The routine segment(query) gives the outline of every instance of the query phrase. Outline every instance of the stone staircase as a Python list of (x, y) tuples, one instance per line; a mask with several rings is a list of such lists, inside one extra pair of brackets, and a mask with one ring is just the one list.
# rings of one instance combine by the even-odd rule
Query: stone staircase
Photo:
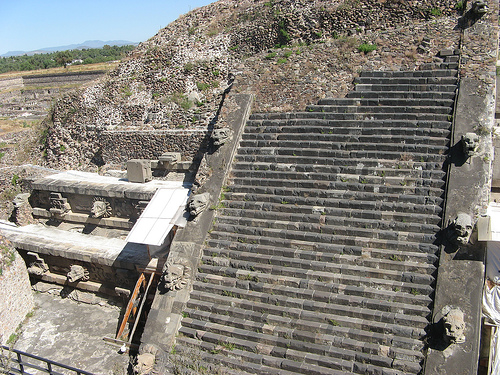
[(230, 176), (230, 182), (221, 194), (217, 215), (207, 241), (176, 343), (176, 352), (188, 352), (193, 347), (201, 349), (206, 361), (234, 368), (236, 373), (277, 374), (419, 374), (425, 359), (424, 340), (432, 308), (438, 246), (434, 243), (440, 227), (446, 175), (442, 167), (447, 155), (457, 80), (457, 70), (439, 68), (410, 72), (364, 72), (356, 80), (356, 90), (343, 99), (324, 99), (300, 113), (254, 114), (247, 123)]

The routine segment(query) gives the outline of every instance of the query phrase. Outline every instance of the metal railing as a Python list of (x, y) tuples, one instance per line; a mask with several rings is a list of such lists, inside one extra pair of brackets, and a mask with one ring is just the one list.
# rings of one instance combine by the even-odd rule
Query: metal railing
[[(53, 375), (61, 375), (72, 374), (74, 373), (78, 375), (94, 375), (94, 374), (44, 358), (1, 345), (0, 348), (0, 374), (24, 374), (29, 375), (34, 374), (45, 373)], [(29, 372), (28, 369), (34, 369), (36, 372)], [(59, 372), (59, 371), (67, 370), (63, 372)]]

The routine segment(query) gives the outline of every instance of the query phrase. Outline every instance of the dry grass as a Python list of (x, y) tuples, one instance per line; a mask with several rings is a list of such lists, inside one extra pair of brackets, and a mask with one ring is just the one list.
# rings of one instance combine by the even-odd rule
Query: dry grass
[(116, 67), (119, 63), (119, 60), (114, 62), (109, 62), (92, 64), (82, 65), (76, 65), (68, 66), (67, 68), (61, 67), (46, 69), (30, 71), (11, 72), (5, 73), (0, 74), (0, 80), (4, 79), (13, 78), (30, 75), (53, 74), (61, 74), (71, 72), (80, 72), (100, 70), (110, 70)]

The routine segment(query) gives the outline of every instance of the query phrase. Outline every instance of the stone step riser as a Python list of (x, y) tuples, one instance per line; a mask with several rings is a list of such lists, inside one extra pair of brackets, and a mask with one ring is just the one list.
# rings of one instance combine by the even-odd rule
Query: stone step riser
[[(373, 150), (364, 150), (362, 145), (357, 144), (357, 149), (347, 150), (330, 150), (306, 148), (302, 149), (284, 148), (273, 147), (257, 149), (253, 147), (240, 147), (238, 150), (238, 160), (246, 160), (240, 157), (248, 155), (255, 161), (266, 162), (279, 162), (280, 158), (286, 162), (291, 163), (296, 163), (305, 158), (323, 158), (348, 159), (352, 158), (359, 159), (391, 160), (400, 161), (406, 159), (403, 161), (428, 162), (439, 162), (444, 163), (447, 157), (443, 148), (441, 154), (432, 153), (432, 149), (437, 147), (427, 146), (419, 146), (417, 152), (414, 145), (394, 145), (391, 151), (384, 151), (375, 149)], [(390, 145), (384, 145), (386, 149)]]
[[(220, 240), (226, 240), (234, 242), (245, 242), (251, 244), (274, 245), (283, 247), (286, 241), (297, 241), (323, 243), (327, 244), (332, 243), (349, 246), (362, 246), (370, 248), (415, 252), (419, 252), (432, 254), (436, 254), (437, 250), (437, 246), (431, 243), (415, 243), (405, 242), (402, 238), (400, 241), (396, 240), (382, 240), (366, 237), (354, 237), (330, 234), (316, 233), (305, 233), (296, 231), (282, 230), (273, 231), (269, 229), (261, 228), (245, 228), (237, 227), (242, 232), (230, 232), (212, 231), (211, 237)], [(233, 226), (229, 226), (223, 230), (237, 229)], [(218, 228), (224, 228), (221, 224)]]
[(441, 70), (429, 70), (407, 71), (364, 71), (360, 73), (360, 77), (394, 77), (392, 78), (401, 77), (455, 77), (459, 74), (457, 70), (447, 69)]
[(223, 223), (227, 220), (232, 220), (235, 218), (245, 221), (259, 221), (307, 223), (319, 223), (334, 226), (350, 227), (355, 228), (357, 227), (375, 230), (383, 230), (403, 232), (408, 232), (433, 235), (440, 230), (439, 225), (430, 225), (419, 223), (404, 222), (393, 220), (386, 220), (380, 219), (375, 221), (372, 219), (365, 219), (357, 217), (348, 217), (342, 216), (334, 211), (329, 210), (325, 207), (317, 207), (315, 213), (302, 214), (298, 213), (286, 213), (275, 211), (261, 211), (246, 209), (248, 210), (225, 208), (219, 211), (218, 220)]
[[(443, 171), (439, 170), (424, 170), (420, 164), (414, 169), (406, 169), (383, 166), (376, 162), (374, 167), (344, 166), (337, 165), (327, 166), (323, 165), (291, 164), (252, 163), (239, 162), (235, 166), (235, 171), (273, 171), (290, 173), (295, 172), (309, 175), (309, 174), (334, 175), (356, 175), (381, 177), (420, 178), (432, 180), (443, 180), (447, 174)], [(328, 180), (335, 179), (332, 175)]]
[(455, 77), (357, 77), (354, 81), (355, 85), (361, 84), (382, 85), (389, 85), (397, 88), (402, 85), (418, 86), (427, 85), (445, 86), (446, 85), (456, 85), (459, 79)]
[[(418, 293), (422, 295), (429, 295), (432, 291), (433, 277), (429, 275), (419, 275), (412, 273), (402, 273), (386, 270), (371, 270), (360, 267), (358, 273), (351, 267), (342, 267), (335, 263), (321, 264), (314, 262), (282, 258), (284, 267), (279, 263), (276, 257), (273, 262), (261, 266), (247, 261), (232, 259), (229, 266), (221, 266), (227, 264), (227, 259), (207, 257), (203, 258), (204, 264), (199, 266), (197, 278), (206, 282), (210, 282), (214, 284), (235, 287), (248, 288), (252, 290), (261, 290), (269, 285), (295, 287), (305, 287), (309, 289), (327, 292), (331, 291), (330, 283), (338, 283), (352, 286), (372, 288), (388, 291), (400, 291), (404, 293)], [(249, 287), (246, 278), (241, 281), (240, 277), (250, 277), (251, 286)], [(309, 262), (310, 267), (306, 268)], [(249, 268), (253, 269), (249, 273)]]
[(353, 105), (349, 106), (345, 105), (310, 105), (306, 107), (306, 112), (316, 112), (334, 114), (362, 114), (368, 116), (374, 114), (393, 114), (397, 115), (406, 114), (429, 114), (427, 115), (436, 114), (444, 114), (449, 115), (453, 113), (453, 108), (441, 106), (434, 107), (386, 106), (361, 106)]
[[(323, 106), (340, 106), (344, 107), (346, 106), (371, 107), (378, 106), (401, 107), (399, 106), (408, 107), (447, 107), (451, 108), (454, 104), (454, 100), (450, 99), (418, 99), (404, 98), (398, 99), (376, 98), (357, 99), (351, 98), (326, 98), (318, 100), (318, 105)], [(426, 111), (426, 108), (422, 108), (422, 111)]]
[[(383, 155), (391, 159), (384, 159), (382, 158), (374, 159), (370, 152), (370, 158), (354, 157), (359, 153), (353, 153), (352, 158), (323, 158), (319, 159), (315, 157), (303, 156), (300, 158), (288, 155), (283, 156), (279, 155), (259, 155), (258, 159), (256, 155), (244, 154), (236, 155), (234, 160), (238, 163), (247, 163), (261, 165), (295, 165), (329, 167), (331, 166), (350, 167), (357, 167), (361, 170), (366, 167), (372, 168), (381, 167), (397, 169), (402, 171), (406, 169), (421, 169), (425, 171), (434, 170), (442, 170), (443, 163), (446, 159), (445, 155), (431, 158), (426, 155), (407, 155), (409, 156), (394, 153), (386, 153)], [(405, 156), (405, 160), (400, 160)], [(437, 160), (429, 160), (431, 159), (439, 159)]]
[(417, 91), (413, 92), (409, 91), (372, 91), (374, 92), (366, 91), (351, 91), (345, 96), (348, 98), (355, 98), (366, 99), (370, 98), (391, 99), (420, 99), (453, 100), (455, 97), (455, 91), (447, 92), (433, 92)]
[[(296, 321), (285, 318), (285, 319), (277, 317), (273, 322), (271, 318), (269, 323), (280, 327), (276, 329), (283, 338), (290, 340), (288, 345), (284, 345), (291, 350), (303, 349), (303, 344), (300, 343), (300, 339), (304, 336), (308, 336), (307, 334), (308, 330), (313, 329), (317, 333), (321, 335), (329, 336), (328, 329), (317, 327), (310, 327), (299, 320)], [(244, 322), (238, 318), (233, 317), (229, 323), (227, 316), (223, 315), (214, 314), (207, 311), (198, 310), (193, 308), (188, 308), (186, 312), (192, 320), (205, 321), (221, 325), (230, 324), (237, 329), (246, 328), (253, 328), (254, 332), (261, 330), (262, 322), (258, 323), (254, 322)], [(368, 350), (368, 353), (378, 355), (378, 350), (377, 345), (363, 345), (355, 350), (351, 350), (351, 345), (347, 342), (329, 350), (311, 340), (306, 350), (311, 353), (321, 352), (322, 355), (329, 355), (328, 351), (332, 352), (343, 359), (351, 361), (359, 359), (357, 353), (366, 353), (363, 349)], [(402, 352), (409, 356), (413, 357), (412, 360), (421, 360), (423, 356), (420, 352), (412, 352), (407, 350)], [(355, 329), (370, 328), (368, 327), (363, 327), (359, 324), (357, 328), (355, 324), (349, 325), (345, 325), (346, 321), (340, 320), (339, 323), (344, 327)], [(255, 338), (268, 341), (270, 340), (264, 332), (262, 335)], [(397, 354), (397, 350), (390, 352), (394, 358)], [(290, 323), (287, 328), (283, 324), (283, 322)], [(389, 327), (386, 331), (390, 331)], [(399, 330), (395, 329), (396, 333)]]
[(449, 114), (421, 113), (404, 113), (404, 107), (403, 112), (399, 113), (343, 113), (321, 112), (309, 112), (297, 113), (292, 116), (288, 114), (267, 114), (259, 115), (255, 114), (251, 116), (251, 120), (267, 119), (268, 120), (306, 119), (325, 120), (345, 120), (358, 121), (381, 120), (406, 121), (449, 121)]
[[(330, 173), (319, 174), (311, 173), (306, 176), (300, 172), (292, 172), (257, 170), (246, 170), (234, 169), (232, 181), (235, 185), (250, 186), (274, 186), (286, 188), (292, 187), (295, 188), (318, 189), (328, 189), (327, 193), (332, 194), (334, 189), (339, 186), (346, 187), (346, 185), (354, 191), (368, 190), (355, 185), (360, 184), (364, 185), (368, 184), (390, 186), (422, 186), (439, 189), (444, 187), (445, 182), (441, 179), (428, 179), (420, 177), (404, 176), (396, 176), (390, 177), (386, 175), (382, 176), (365, 175), (361, 173), (350, 174), (348, 173), (338, 173), (334, 174)], [(416, 202), (424, 199), (425, 197), (414, 196), (412, 200)], [(369, 189), (376, 192), (379, 188)]]
[(285, 204), (282, 201), (270, 202), (257, 201), (255, 196), (249, 195), (242, 195), (239, 199), (232, 196), (233, 200), (225, 200), (223, 209), (227, 208), (241, 210), (272, 211), (285, 214), (295, 213), (296, 214), (314, 214), (318, 207), (325, 207), (325, 214), (332, 216), (338, 216), (344, 218), (351, 218), (378, 221), (382, 223), (397, 221), (409, 225), (416, 224), (440, 226), (441, 220), (438, 211), (435, 215), (421, 214), (401, 210), (398, 212), (393, 205), (389, 210), (383, 211), (379, 206), (375, 211), (364, 207), (358, 208), (333, 207), (329, 199), (320, 199), (312, 201), (296, 201), (293, 205)]
[(426, 153), (429, 147), (434, 147), (438, 148), (438, 152), (443, 152), (448, 149), (449, 140), (446, 138), (434, 138), (428, 137), (419, 139), (419, 137), (379, 136), (361, 136), (333, 134), (322, 135), (308, 134), (302, 134), (298, 136), (287, 137), (289, 135), (275, 134), (272, 136), (268, 132), (265, 137), (253, 134), (249, 134), (240, 141), (240, 147), (257, 148), (275, 147), (278, 148), (318, 148), (338, 150), (367, 150), (390, 151), (390, 146), (407, 149), (414, 148), (415, 152)]
[[(255, 252), (247, 252), (240, 250), (213, 248), (215, 247), (209, 247), (204, 249), (204, 257), (217, 258), (231, 258), (239, 261), (254, 262), (260, 262), (274, 264), (279, 261), (287, 261), (290, 259), (300, 259), (310, 261), (318, 261), (327, 260), (331, 264), (343, 265), (347, 267), (360, 267), (399, 272), (412, 273), (434, 276), (436, 267), (428, 263), (405, 262), (402, 258), (395, 256), (390, 260), (352, 256), (328, 253), (299, 251), (291, 249), (277, 249), (273, 252), (269, 252), (269, 248), (261, 252), (259, 247), (255, 248)], [(222, 260), (217, 259), (218, 263)]]
[[(345, 236), (367, 237), (371, 238), (392, 240), (399, 237), (393, 233), (397, 230), (389, 228), (386, 229), (374, 228), (358, 223), (353, 223), (349, 226), (343, 225), (334, 217), (331, 221), (329, 217), (320, 217), (313, 221), (308, 222), (298, 221), (282, 221), (276, 220), (272, 217), (266, 217), (263, 215), (257, 218), (245, 216), (241, 217), (229, 216), (219, 217), (218, 224), (226, 226), (238, 225), (241, 226), (251, 226), (257, 228), (265, 228), (289, 230), (301, 230), (308, 231), (312, 233), (327, 233)], [(415, 242), (432, 243), (436, 241), (435, 233), (425, 233), (417, 231), (412, 232), (408, 231), (404, 232), (402, 230), (400, 236), (411, 242)], [(213, 230), (217, 230), (217, 225), (215, 225)]]
[(273, 139), (277, 139), (276, 137), (287, 139), (297, 139), (305, 137), (321, 140), (330, 139), (332, 134), (339, 136), (352, 136), (367, 137), (371, 136), (413, 138), (417, 137), (423, 140), (429, 137), (443, 139), (449, 137), (450, 133), (448, 128), (443, 129), (435, 128), (401, 128), (363, 127), (336, 127), (309, 125), (307, 127), (289, 126), (248, 126), (242, 139)]
[(257, 118), (247, 121), (245, 129), (259, 130), (263, 133), (267, 126), (271, 129), (277, 128), (282, 132), (295, 132), (300, 131), (305, 132), (309, 132), (308, 128), (319, 128), (319, 132), (328, 133), (329, 130), (334, 131), (338, 128), (347, 128), (356, 131), (363, 131), (363, 129), (385, 131), (393, 129), (395, 130), (400, 129), (406, 130), (411, 129), (434, 130), (432, 129), (450, 130), (451, 124), (447, 119), (444, 121), (432, 121), (418, 120), (404, 121), (389, 119), (351, 120), (330, 120), (321, 118), (297, 119), (269, 119), (264, 116), (255, 115), (251, 115)]
[(415, 85), (411, 84), (356, 84), (355, 87), (355, 91), (360, 92), (368, 91), (375, 92), (381, 91), (383, 92), (387, 91), (406, 92), (416, 92), (420, 91), (427, 92), (456, 92), (456, 85), (450, 84), (446, 85), (420, 84)]

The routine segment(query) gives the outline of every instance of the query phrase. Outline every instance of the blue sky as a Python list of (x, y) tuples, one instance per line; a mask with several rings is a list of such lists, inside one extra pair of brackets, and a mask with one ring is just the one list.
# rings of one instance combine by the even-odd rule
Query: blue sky
[(214, 2), (214, 0), (75, 0), (0, 0), (0, 55), (4, 54), (9, 51), (30, 51), (42, 48), (82, 43), (87, 40), (127, 40), (133, 42), (140, 42), (148, 39), (156, 34), (159, 30), (190, 10)]

